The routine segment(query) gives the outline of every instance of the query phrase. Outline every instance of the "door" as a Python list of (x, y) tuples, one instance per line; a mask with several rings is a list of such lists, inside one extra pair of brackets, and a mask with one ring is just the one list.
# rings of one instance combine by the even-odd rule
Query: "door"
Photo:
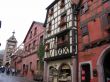
[(104, 72), (105, 82), (110, 82), (110, 52), (106, 54), (104, 58), (103, 64)]
[(90, 72), (90, 64), (82, 64), (81, 67), (81, 82), (90, 82), (91, 73)]

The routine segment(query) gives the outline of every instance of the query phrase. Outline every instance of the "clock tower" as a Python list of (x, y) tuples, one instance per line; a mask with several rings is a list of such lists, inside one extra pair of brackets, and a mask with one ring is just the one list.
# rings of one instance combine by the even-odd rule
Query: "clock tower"
[(17, 46), (17, 41), (14, 35), (15, 33), (16, 32), (12, 32), (13, 34), (7, 41), (5, 50), (5, 54), (3, 59), (3, 63), (4, 65), (8, 64), (9, 65), (11, 61), (11, 56), (13, 52)]

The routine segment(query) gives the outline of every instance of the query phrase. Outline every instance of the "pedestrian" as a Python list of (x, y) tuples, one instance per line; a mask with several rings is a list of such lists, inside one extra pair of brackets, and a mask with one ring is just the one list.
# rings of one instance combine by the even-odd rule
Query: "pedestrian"
[(10, 73), (10, 68), (7, 68), (6, 73), (8, 76)]
[(11, 68), (12, 74), (12, 76), (15, 75), (15, 69), (13, 68)]

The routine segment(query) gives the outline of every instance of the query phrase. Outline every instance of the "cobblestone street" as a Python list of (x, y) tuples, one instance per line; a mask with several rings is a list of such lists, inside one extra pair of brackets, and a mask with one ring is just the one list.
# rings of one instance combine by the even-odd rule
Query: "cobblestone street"
[(24, 77), (14, 76), (8, 75), (1, 73), (0, 74), (0, 82), (35, 82), (37, 81), (32, 81), (27, 79)]

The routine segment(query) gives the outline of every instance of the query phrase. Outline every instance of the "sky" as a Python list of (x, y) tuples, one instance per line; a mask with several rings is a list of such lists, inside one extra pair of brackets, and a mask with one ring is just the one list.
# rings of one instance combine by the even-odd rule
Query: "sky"
[(12, 32), (15, 31), (15, 36), (18, 42), (18, 46), (22, 43), (33, 21), (36, 21), (44, 23), (46, 15), (46, 7), (51, 4), (54, 0), (0, 0), (0, 19), (2, 22), (1, 28), (0, 31), (0, 44), (1, 42), (0, 50), (5, 49), (6, 44), (7, 40), (8, 39), (12, 36)]

